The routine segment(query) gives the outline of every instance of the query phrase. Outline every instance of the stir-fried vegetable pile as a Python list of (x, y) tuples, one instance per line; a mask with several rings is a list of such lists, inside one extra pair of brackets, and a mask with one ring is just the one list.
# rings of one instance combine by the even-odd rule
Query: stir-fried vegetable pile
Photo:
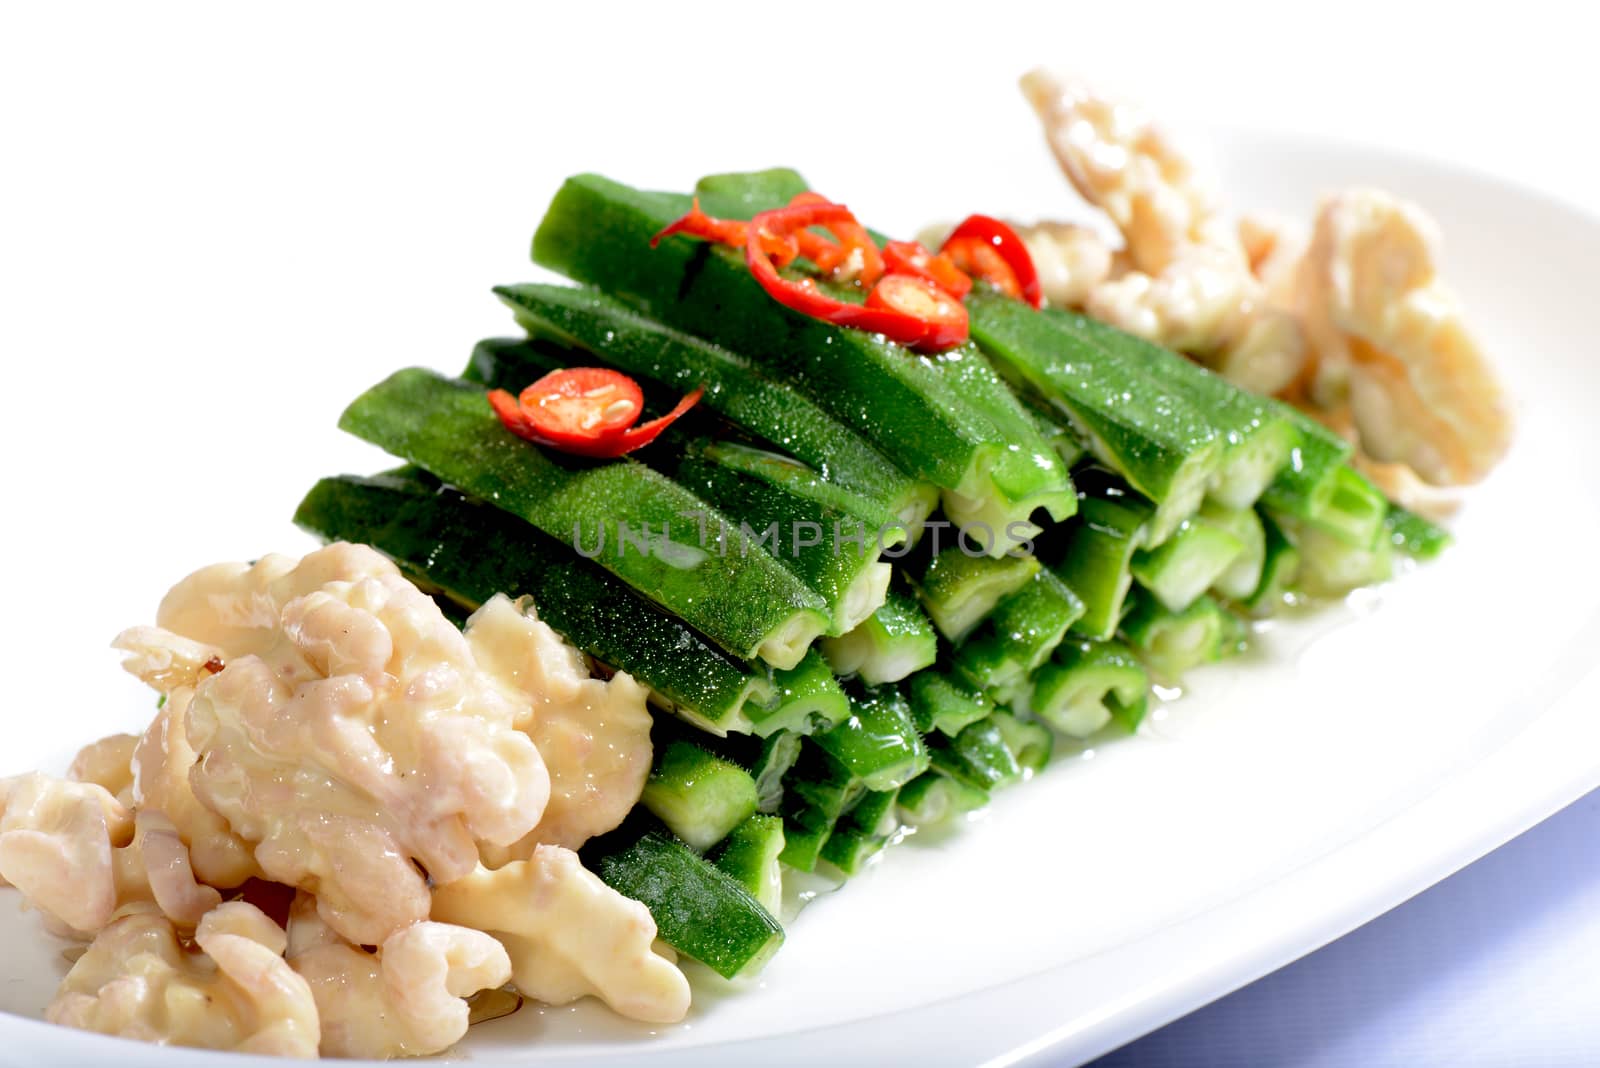
[(1073, 312), (1039, 307), (1038, 282), (1023, 246), (1003, 224), (975, 215), (939, 250), (877, 237), (841, 206), (812, 194), (792, 170), (707, 177), (692, 196), (641, 191), (589, 174), (567, 181), (534, 237), (533, 259), (578, 283), (498, 288), (527, 337), (480, 342), (460, 377), (403, 369), (354, 401), (341, 424), (408, 465), (378, 476), (323, 479), (302, 502), (296, 521), (321, 537), (371, 543), (454, 607), (469, 611), (498, 592), (530, 596), (540, 616), (607, 670), (626, 671), (652, 691), (656, 767), (633, 818), (583, 851), (589, 867), (652, 910), (663, 940), (728, 977), (756, 970), (783, 940), (776, 914), (785, 870), (856, 873), (903, 830), (950, 819), (1045, 766), (1055, 741), (1137, 729), (1157, 683), (1238, 651), (1256, 620), (1298, 597), (1330, 597), (1389, 577), (1393, 552), (1430, 557), (1446, 543), (1444, 532), (1397, 508), (1349, 465), (1350, 446), (1290, 406), (1242, 391), (1174, 353)]

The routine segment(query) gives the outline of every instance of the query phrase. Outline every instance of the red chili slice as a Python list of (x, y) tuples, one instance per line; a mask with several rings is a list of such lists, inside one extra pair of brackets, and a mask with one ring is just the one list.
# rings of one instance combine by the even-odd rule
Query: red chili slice
[(1009, 264), (991, 244), (977, 237), (948, 240), (942, 248), (942, 254), (947, 256), (971, 277), (984, 280), (1011, 298), (1021, 300), (1023, 296), (1021, 285)]
[[(670, 224), (651, 238), (650, 247), (654, 248), (665, 238), (678, 234), (700, 238), (707, 241), (743, 249), (749, 224), (742, 221), (718, 219), (703, 213), (695, 197), (690, 212)], [(801, 254), (809, 254), (791, 237), (786, 239), (771, 238), (766, 241), (769, 254), (775, 257), (780, 265), (785, 265)], [(826, 239), (813, 235), (819, 243), (827, 244)]]
[(932, 323), (880, 299), (877, 306), (859, 306), (823, 294), (811, 279), (791, 280), (781, 277), (759, 238), (762, 234), (789, 235), (813, 226), (824, 226), (836, 232), (835, 227), (857, 223), (846, 207), (828, 202), (811, 202), (761, 213), (752, 221), (746, 244), (746, 262), (753, 275), (771, 297), (792, 310), (834, 324), (866, 330), (922, 351), (940, 351), (966, 340), (964, 308), (959, 337), (947, 322)]
[(551, 372), (523, 390), (517, 401), (536, 430), (552, 440), (567, 438), (586, 440), (621, 432), (636, 423), (643, 407), (642, 391), (636, 382), (627, 376), (609, 369), (582, 367)]
[(907, 275), (923, 279), (934, 284), (958, 300), (963, 299), (972, 287), (972, 279), (946, 255), (930, 253), (919, 241), (890, 241), (885, 246), (883, 252), (886, 269), (889, 273)]
[(653, 420), (628, 429), (616, 438), (622, 447), (615, 455), (619, 455), (636, 450), (653, 441), (670, 425), (690, 410), (703, 397), (704, 387), (698, 387), (690, 393), (684, 396), (671, 411)]
[(692, 391), (668, 414), (634, 427), (644, 404), (639, 384), (627, 376), (604, 368), (569, 368), (549, 373), (522, 391), (520, 398), (500, 389), (489, 392), (489, 402), (504, 426), (522, 438), (562, 451), (596, 458), (615, 458), (653, 441), (664, 429), (690, 409), (701, 397), (703, 389)]
[(960, 300), (930, 280), (907, 274), (890, 274), (883, 276), (865, 300), (868, 308), (883, 309), (910, 315), (925, 323), (928, 328), (922, 344), (936, 350), (952, 347), (967, 339), (969, 327), (968, 314)]
[(533, 440), (532, 428), (522, 411), (516, 397), (504, 389), (494, 389), (489, 392), (488, 399), (492, 409), (506, 428), (526, 439)]
[[(956, 302), (970, 289), (971, 282), (947, 256), (931, 254), (915, 243), (903, 243), (904, 262), (919, 264), (916, 275), (955, 301), (931, 300), (923, 289), (901, 292), (898, 281), (875, 299), (871, 296), (886, 279), (887, 255), (848, 209), (814, 193), (802, 193), (787, 207), (760, 213), (748, 223), (711, 218), (701, 211), (696, 200), (691, 212), (664, 228), (652, 241), (652, 247), (665, 237), (681, 234), (724, 244), (741, 242), (752, 274), (773, 299), (800, 313), (835, 324), (866, 330), (922, 351), (941, 351), (964, 342), (968, 336), (966, 311)], [(812, 279), (788, 280), (778, 272), (799, 254), (827, 273), (838, 275), (849, 265), (855, 265), (855, 282), (871, 290), (866, 307), (824, 295)], [(901, 278), (914, 272), (900, 271)]]
[(745, 224), (739, 221), (718, 219), (708, 215), (701, 210), (697, 196), (692, 202), (691, 212), (672, 222), (651, 238), (650, 247), (655, 248), (662, 239), (680, 233), (718, 243), (742, 246), (744, 239)]
[(989, 281), (1008, 295), (1026, 301), (1036, 309), (1042, 302), (1042, 294), (1036, 269), (1025, 245), (1015, 232), (1003, 222), (985, 215), (973, 214), (957, 226), (940, 250), (969, 275)]
[(838, 241), (810, 230), (803, 230), (794, 235), (799, 254), (810, 260), (823, 274), (834, 275), (846, 259), (847, 251)]
[[(851, 215), (848, 220), (823, 225), (836, 237), (838, 243), (833, 250), (823, 253), (826, 262), (804, 248), (809, 230), (797, 235), (802, 243), (802, 251), (827, 273), (836, 275), (855, 260), (859, 261), (853, 278), (865, 288), (872, 287), (885, 272), (884, 257), (868, 230)], [(796, 195), (790, 202), (791, 207), (832, 203), (825, 197), (813, 191)]]

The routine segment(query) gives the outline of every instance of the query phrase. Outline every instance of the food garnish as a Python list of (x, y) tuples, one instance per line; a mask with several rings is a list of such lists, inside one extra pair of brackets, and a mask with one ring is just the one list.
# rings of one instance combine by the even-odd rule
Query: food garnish
[[(817, 244), (815, 231), (800, 231), (795, 234), (802, 254), (813, 261), (819, 269), (836, 281), (854, 282), (864, 289), (873, 286), (884, 271), (883, 256), (870, 232), (851, 215), (819, 224), (833, 235), (835, 242)], [(831, 204), (827, 197), (808, 191), (796, 195), (790, 202), (791, 207)]]
[[(824, 293), (811, 277), (793, 279), (782, 276), (765, 248), (766, 239), (790, 237), (813, 226), (825, 225), (849, 232), (859, 225), (845, 206), (812, 198), (797, 204), (758, 214), (750, 223), (745, 246), (745, 259), (750, 272), (770, 297), (794, 311), (832, 324), (857, 328), (918, 350), (939, 351), (966, 340), (965, 315), (959, 312), (959, 327), (953, 321), (957, 313), (930, 300), (923, 306), (897, 306), (885, 300), (876, 306), (856, 304)], [(931, 313), (938, 318), (925, 318), (917, 312)], [(869, 274), (863, 266), (862, 281)]]
[(967, 314), (959, 299), (932, 282), (905, 274), (890, 274), (882, 277), (869, 293), (865, 303), (866, 309), (888, 311), (911, 317), (924, 324), (923, 334), (910, 345), (930, 351), (941, 351), (965, 341), (968, 335)]
[(698, 388), (683, 397), (670, 412), (641, 425), (635, 426), (643, 407), (643, 395), (637, 382), (625, 375), (606, 368), (576, 367), (548, 373), (515, 396), (503, 389), (490, 390), (489, 403), (506, 428), (529, 441), (569, 453), (597, 458), (616, 458), (649, 444), (700, 400), (704, 389)]
[(919, 241), (888, 241), (884, 248), (884, 258), (887, 270), (893, 273), (921, 278), (937, 286), (958, 300), (965, 298), (972, 288), (972, 278), (946, 254), (929, 252)]
[(987, 215), (973, 214), (958, 224), (939, 251), (967, 275), (985, 280), (1010, 297), (1022, 300), (1039, 309), (1043, 298), (1038, 275), (1028, 248), (1009, 225)]
[[(1011, 297), (1040, 306), (1039, 282), (1026, 246), (1008, 226), (986, 215), (971, 215), (952, 235), (937, 255), (916, 242), (890, 241), (881, 250), (872, 235), (847, 208), (809, 190), (795, 195), (785, 207), (760, 212), (748, 223), (708, 216), (695, 198), (690, 212), (654, 234), (652, 248), (665, 237), (681, 234), (744, 249), (748, 268), (769, 296), (790, 309), (821, 321), (871, 332), (920, 352), (937, 353), (959, 346), (968, 339), (967, 313), (960, 302), (971, 292), (975, 275)], [(825, 278), (866, 291), (866, 300), (859, 304), (823, 291), (812, 276), (787, 277), (780, 271), (801, 257), (811, 261)], [(833, 234), (832, 241), (816, 232), (818, 228)]]

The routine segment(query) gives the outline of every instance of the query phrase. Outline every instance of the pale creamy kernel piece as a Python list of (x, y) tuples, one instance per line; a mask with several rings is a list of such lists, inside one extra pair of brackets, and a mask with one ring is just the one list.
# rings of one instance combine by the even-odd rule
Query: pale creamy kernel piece
[(297, 564), (271, 556), (250, 567), (225, 565), (205, 569), (178, 584), (163, 602), (159, 619), (182, 636), (217, 648), (224, 667), (197, 680), (184, 720), (185, 737), (197, 758), (188, 776), (197, 799), (253, 848), (255, 862), (267, 878), (314, 892), (324, 919), (352, 943), (374, 945), (428, 915), (428, 881), (447, 882), (474, 869), (480, 842), (507, 847), (534, 829), (550, 792), (547, 772), (532, 741), (513, 726), (529, 717), (528, 702), (477, 663), (465, 637), (390, 562), (368, 547), (338, 543), (312, 553)]
[(209, 911), (200, 922), (194, 938), (198, 953), (181, 948), (172, 923), (149, 906), (135, 906), (106, 926), (71, 969), (45, 1013), (50, 1022), (101, 1033), (176, 1045), (304, 1058), (316, 1057), (320, 1030), (316, 1007), (308, 984), (283, 960), (284, 932), (254, 906), (234, 901)]
[(1206, 355), (1221, 351), (1242, 309), (1256, 297), (1257, 288), (1240, 253), (1203, 244), (1180, 247), (1159, 275), (1134, 270), (1116, 274), (1092, 289), (1084, 303), (1089, 315), (1169, 348)]
[(1078, 301), (1091, 316), (1154, 342), (1195, 356), (1241, 386), (1272, 392), (1295, 379), (1305, 355), (1299, 325), (1251, 269), (1269, 253), (1255, 230), (1240, 233), (1227, 219), (1209, 178), (1190, 163), (1142, 109), (1104, 96), (1082, 79), (1033, 70), (1022, 79), (1023, 90), (1035, 110), (1063, 172), (1087, 202), (1103, 211), (1122, 234), (1123, 246), (1108, 270)]
[(1301, 375), (1306, 363), (1307, 351), (1303, 331), (1297, 317), (1283, 306), (1272, 304), (1269, 297), (1266, 303), (1247, 302), (1228, 325), (1222, 346), (1204, 360), (1209, 367), (1235, 385), (1250, 392), (1265, 395), (1279, 394), (1294, 384)]
[(126, 654), (123, 661), (123, 668), (160, 693), (168, 694), (180, 688), (191, 687), (222, 665), (222, 651), (220, 647), (188, 638), (174, 632), (151, 626), (135, 626), (122, 631), (112, 642), (112, 647)]
[(433, 918), (488, 931), (501, 941), (511, 958), (514, 985), (524, 996), (551, 1004), (565, 1004), (586, 995), (596, 996), (621, 1015), (646, 1022), (665, 1023), (681, 1021), (690, 1006), (690, 986), (677, 966), (652, 950), (657, 928), (646, 906), (614, 891), (582, 866), (576, 854), (558, 846), (540, 845), (527, 861), (517, 861), (495, 870), (483, 869), (434, 891)]
[(1141, 108), (1107, 97), (1081, 78), (1036, 70), (1022, 76), (1021, 87), (1040, 120), (1048, 142), (1063, 172), (1087, 202), (1103, 210), (1123, 236), (1132, 270), (1155, 276), (1167, 270), (1187, 246), (1238, 247), (1237, 240), (1222, 215), (1219, 200), (1209, 178), (1197, 171)]
[(306, 979), (318, 1009), (322, 1028), (321, 1051), (324, 1056), (374, 1058), (427, 1055), (448, 1049), (467, 1032), (470, 1009), (464, 998), (481, 990), (498, 988), (511, 978), (511, 964), (500, 942), (482, 931), (425, 920), (394, 933), (374, 953), (347, 943), (321, 921), (309, 896), (300, 893), (291, 907), (289, 962), (296, 972)]
[(519, 842), (505, 850), (484, 848), (485, 859), (494, 864), (528, 857), (536, 844), (545, 843), (576, 849), (591, 837), (615, 828), (637, 803), (649, 774), (652, 758), (647, 691), (625, 672), (606, 680), (592, 678), (582, 654), (536, 617), (533, 604), (496, 596), (479, 609), (467, 622), (466, 638), (476, 660), (525, 702), (529, 713), (516, 724), (534, 741), (550, 775), (550, 796), (539, 824)]
[(119, 886), (118, 854), (131, 843), (134, 829), (133, 814), (102, 787), (95, 784), (63, 781), (35, 773), (0, 781), (0, 878), (18, 889), (28, 903), (44, 913), (57, 933), (87, 937), (108, 922), (124, 896), (126, 885)]
[(1438, 274), (1438, 228), (1418, 206), (1378, 190), (1356, 188), (1329, 198), (1322, 204), (1298, 280), (1298, 306), (1316, 357), (1311, 398), (1324, 408), (1338, 409), (1347, 403), (1364, 453), (1375, 461), (1408, 464), (1422, 480), (1437, 486), (1461, 485), (1481, 480), (1508, 451), (1513, 431), (1512, 409), (1494, 370), (1466, 326), (1459, 300)]
[(1088, 227), (1066, 222), (1043, 221), (1029, 225), (1014, 224), (1013, 228), (1027, 248), (1039, 278), (1041, 291), (1046, 301), (1057, 307), (1082, 308), (1095, 290), (1111, 276), (1113, 264), (1113, 250), (1097, 233)]
[(132, 757), (133, 784), (130, 792), (134, 806), (158, 811), (167, 818), (187, 846), (196, 876), (204, 883), (223, 888), (235, 887), (260, 873), (249, 843), (231, 831), (226, 820), (201, 802), (193, 790), (190, 777), (199, 757), (187, 736), (187, 713), (195, 692), (190, 685), (169, 692), (160, 711), (138, 741)]
[(222, 899), (218, 890), (197, 880), (188, 848), (171, 821), (158, 811), (143, 808), (135, 814), (135, 838), (134, 845), (150, 895), (166, 917), (179, 927), (187, 929), (196, 927), (203, 917), (220, 904)]
[(85, 938), (107, 925), (120, 907), (137, 902), (154, 902), (173, 923), (192, 930), (203, 915), (222, 900), (215, 889), (197, 883), (186, 848), (169, 821), (153, 809), (131, 813), (101, 786), (30, 774), (0, 783), (4, 809), (0, 816), (0, 877), (18, 888), (28, 903), (41, 911), (53, 932)]
[(66, 778), (73, 781), (91, 783), (103, 788), (125, 805), (131, 805), (133, 780), (132, 757), (140, 736), (129, 734), (113, 734), (91, 743), (80, 749), (69, 766)]

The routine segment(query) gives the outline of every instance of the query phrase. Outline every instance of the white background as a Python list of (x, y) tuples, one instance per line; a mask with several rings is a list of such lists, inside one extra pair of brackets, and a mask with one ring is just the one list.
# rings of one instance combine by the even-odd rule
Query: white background
[[(985, 208), (1025, 215), (1070, 210), (1071, 203), (1012, 84), (1036, 63), (1085, 69), (1179, 120), (1302, 129), (1458, 160), (1600, 210), (1600, 158), (1592, 147), (1600, 87), (1589, 35), (1562, 6), (1522, 3), (1479, 15), (1465, 5), (991, 4), (955, 5), (435, 5), (14, 5), (0, 9), (0, 337), (7, 387), (0, 441), (7, 461), (6, 554), (28, 597), (0, 616), (7, 670), (85, 679), (77, 700), (100, 699), (109, 634), (148, 615), (167, 584), (198, 563), (300, 545), (285, 519), (315, 474), (378, 466), (377, 455), (332, 430), (342, 404), (392, 367), (415, 362), (457, 368), (474, 338), (510, 327), (487, 287), (527, 276), (526, 242), (548, 196), (565, 172), (588, 168), (659, 186), (682, 186), (701, 171), (788, 162), (843, 196), (862, 168), (900, 170), (909, 185), (938, 187), (954, 215)], [(899, 230), (924, 222), (889, 202), (858, 205), (863, 214)], [(37, 716), (73, 715), (70, 699), (57, 708), (9, 708), (13, 730)], [(1460, 1013), (1513, 992), (1479, 988), (1453, 1003)], [(1506, 288), (1517, 285), (1517, 248), (1506, 248)]]

